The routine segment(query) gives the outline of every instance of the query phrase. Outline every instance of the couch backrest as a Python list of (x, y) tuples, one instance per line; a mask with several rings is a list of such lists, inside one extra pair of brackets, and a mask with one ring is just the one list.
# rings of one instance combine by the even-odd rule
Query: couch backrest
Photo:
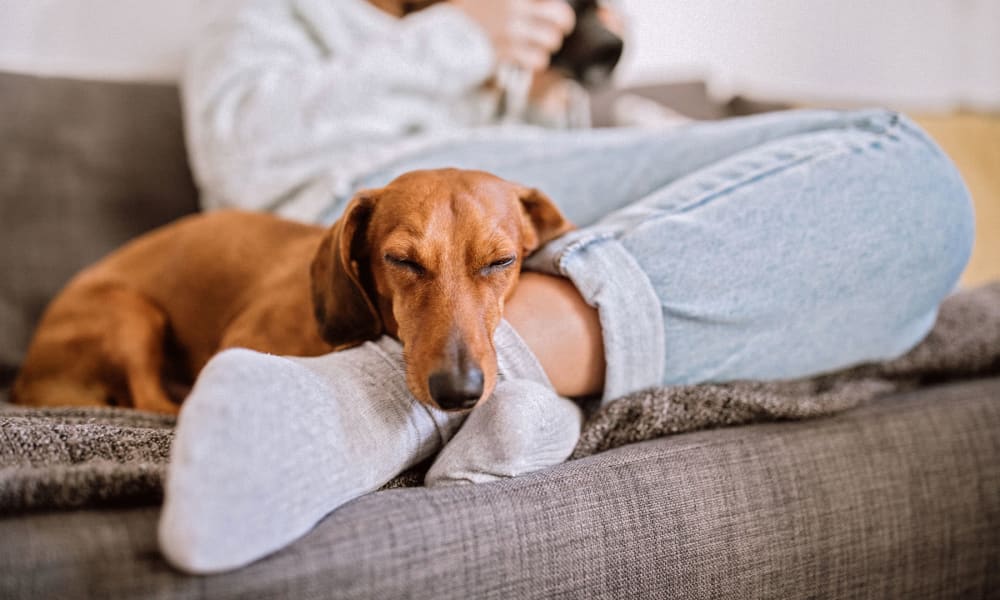
[(178, 90), (174, 85), (101, 82), (0, 73), (0, 387), (21, 361), (35, 324), (46, 304), (74, 273), (129, 239), (145, 231), (197, 210), (197, 193), (186, 161)]

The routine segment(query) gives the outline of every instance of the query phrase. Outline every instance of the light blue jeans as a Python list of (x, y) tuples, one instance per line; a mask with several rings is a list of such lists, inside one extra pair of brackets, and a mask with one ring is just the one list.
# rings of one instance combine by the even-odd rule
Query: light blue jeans
[(605, 399), (655, 385), (798, 377), (900, 355), (920, 341), (932, 327), (940, 302), (954, 287), (970, 255), (974, 226), (969, 194), (952, 163), (919, 128), (903, 116), (881, 109), (854, 112), (794, 111), (719, 122), (695, 123), (672, 130), (498, 131), (496, 137), (453, 144), (397, 162), (363, 178), (356, 187), (378, 187), (407, 170), (448, 166), (481, 169), (539, 189), (550, 196), (579, 229), (553, 242), (531, 258), (529, 268), (568, 277), (600, 315), (607, 363)]

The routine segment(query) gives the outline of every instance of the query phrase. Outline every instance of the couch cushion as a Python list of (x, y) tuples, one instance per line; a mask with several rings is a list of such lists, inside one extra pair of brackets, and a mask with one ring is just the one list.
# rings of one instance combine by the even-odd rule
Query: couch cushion
[(34, 326), (46, 303), (75, 272), (135, 235), (197, 209), (197, 195), (186, 161), (178, 93), (176, 86), (88, 81), (0, 73), (0, 298), (0, 385), (22, 358)]
[(0, 597), (231, 598), (602, 598), (651, 597), (696, 598), (996, 597), (1000, 582), (1000, 447), (996, 433), (1000, 425), (1000, 378), (935, 387), (889, 397), (831, 418), (704, 431), (629, 445), (528, 476), (486, 485), (397, 490), (366, 495), (334, 512), (297, 543), (245, 569), (212, 577), (185, 576), (167, 567), (156, 548), (156, 508), (36, 513), (0, 518)]

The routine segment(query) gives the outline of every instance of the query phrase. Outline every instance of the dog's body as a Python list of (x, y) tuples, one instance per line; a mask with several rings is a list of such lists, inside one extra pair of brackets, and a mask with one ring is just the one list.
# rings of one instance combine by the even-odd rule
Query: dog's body
[(322, 354), (333, 349), (320, 336), (312, 312), (308, 262), (323, 236), (323, 229), (285, 221), (267, 215), (230, 211), (188, 217), (137, 238), (77, 275), (52, 302), (41, 319), (14, 388), (15, 401), (31, 404), (114, 404), (158, 411), (176, 411), (177, 405), (169, 396), (162, 382), (163, 376), (188, 384), (217, 350), (237, 346), (273, 353), (305, 356)]
[(175, 413), (183, 393), (168, 393), (170, 380), (189, 385), (215, 352), (237, 346), (280, 355), (313, 356), (355, 345), (386, 333), (398, 337), (405, 346), (408, 385), (418, 400), (447, 408), (466, 408), (492, 391), (497, 371), (491, 336), (502, 314), (504, 300), (512, 293), (523, 257), (545, 242), (570, 228), (556, 208), (541, 194), (481, 172), (443, 170), (408, 173), (382, 189), (360, 193), (347, 208), (343, 218), (327, 230), (260, 214), (226, 211), (188, 217), (138, 238), (77, 275), (46, 309), (13, 389), (16, 402), (39, 405), (120, 405)]

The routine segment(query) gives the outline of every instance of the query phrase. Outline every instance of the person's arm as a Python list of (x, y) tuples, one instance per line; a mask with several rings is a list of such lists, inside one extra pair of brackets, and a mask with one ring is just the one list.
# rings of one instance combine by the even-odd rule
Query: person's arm
[(328, 56), (309, 28), (309, 15), (297, 14), (290, 3), (269, 1), (249, 4), (229, 22), (215, 26), (194, 50), (182, 86), (189, 147), (196, 172), (213, 205), (269, 210), (284, 196), (329, 167), (331, 149), (344, 149), (354, 143), (398, 137), (421, 127), (427, 115), (426, 106), (461, 97), (480, 85), (492, 72), (494, 60), (489, 39), (463, 12), (445, 3), (401, 19), (390, 35), (352, 49), (351, 54)]
[[(543, 69), (535, 73), (531, 85), (525, 118), (527, 122), (553, 128), (583, 128), (591, 126), (590, 103), (590, 96), (584, 86), (554, 69)], [(624, 16), (614, 4), (603, 2), (598, 5), (598, 17), (606, 28), (622, 38), (626, 37)]]

